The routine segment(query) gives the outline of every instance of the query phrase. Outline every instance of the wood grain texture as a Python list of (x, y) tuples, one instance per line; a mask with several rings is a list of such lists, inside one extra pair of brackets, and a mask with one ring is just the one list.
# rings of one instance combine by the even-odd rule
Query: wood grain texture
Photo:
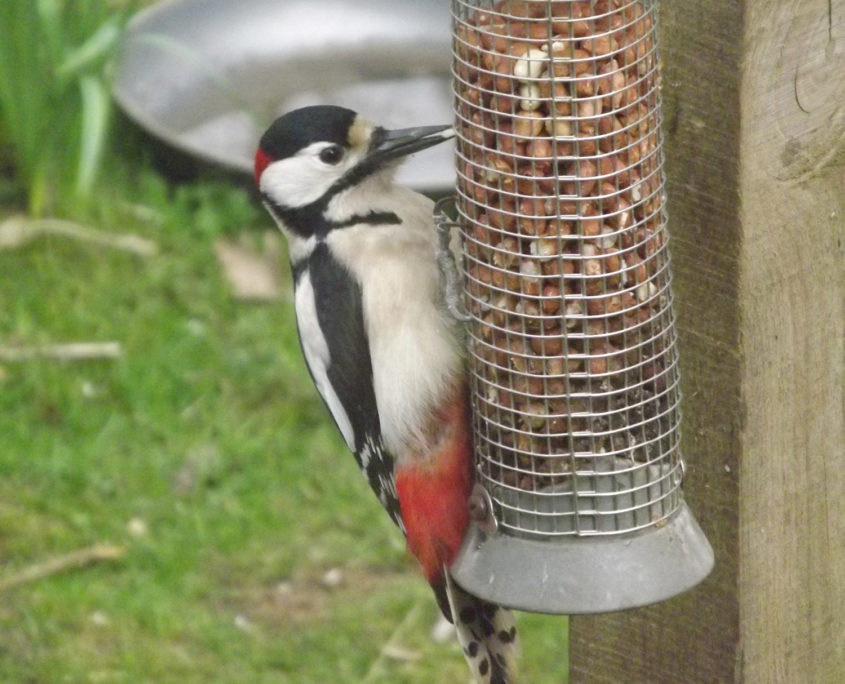
[(845, 19), (845, 3), (824, 0), (748, 1), (742, 97), (741, 185), (744, 243), (740, 285), (743, 356), (742, 382), (745, 413), (740, 491), (740, 584), (743, 682), (836, 682), (845, 677), (845, 353)]
[(678, 324), (683, 400), (682, 450), (687, 467), (684, 495), (713, 547), (717, 563), (712, 573), (698, 588), (669, 601), (643, 609), (607, 615), (572, 617), (571, 622), (572, 681), (593, 683), (733, 682), (739, 649), (738, 564), (738, 473), (742, 405), (738, 379), (741, 368), (738, 297), (741, 244), (739, 216), (739, 90), (742, 37), (742, 3), (696, 2), (685, 0), (660, 4), (663, 109), (671, 255), (673, 260), (675, 308)]
[(679, 325), (684, 416), (682, 448), (689, 468), (684, 493), (717, 554), (715, 572), (697, 589), (659, 605), (618, 614), (571, 619), (572, 681), (589, 683), (666, 682), (828, 683), (841, 681), (845, 668), (845, 321), (845, 58), (845, 3), (838, 0), (738, 0), (716, 3), (679, 0), (661, 4), (665, 149), (676, 313)]

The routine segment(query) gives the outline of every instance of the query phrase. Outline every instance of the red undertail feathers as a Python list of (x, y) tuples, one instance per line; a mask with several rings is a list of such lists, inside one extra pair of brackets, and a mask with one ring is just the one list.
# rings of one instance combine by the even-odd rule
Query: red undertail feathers
[(465, 393), (461, 392), (439, 416), (435, 434), (439, 435), (433, 453), (420, 455), (419, 459), (407, 458), (396, 474), (396, 487), (409, 549), (418, 560), (435, 593), (442, 611), (455, 625), (459, 641), (471, 671), (479, 684), (514, 684), (519, 646), (514, 615), (508, 610), (467, 593), (452, 580), (448, 571), (460, 548), (469, 522), (468, 501), (472, 485), (472, 447), (470, 429), (469, 408)]
[(396, 488), (409, 549), (421, 564), (424, 574), (430, 583), (442, 581), (443, 567), (451, 565), (461, 545), (468, 523), (468, 511), (467, 502), (472, 485), (472, 450), (469, 420), (469, 409), (464, 392), (460, 392), (435, 421), (432, 431), (435, 436), (433, 453), (420, 454), (418, 458), (406, 458), (396, 473)]

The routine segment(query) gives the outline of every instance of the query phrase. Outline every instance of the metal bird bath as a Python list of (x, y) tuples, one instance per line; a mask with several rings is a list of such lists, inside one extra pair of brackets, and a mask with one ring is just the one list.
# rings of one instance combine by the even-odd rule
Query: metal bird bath
[[(250, 174), (259, 134), (282, 112), (310, 104), (334, 104), (348, 107), (388, 127), (399, 128), (450, 121), (451, 115), (448, 0), (374, 0), (370, 1), (252, 0), (173, 0), (148, 7), (131, 20), (118, 61), (113, 90), (115, 99), (128, 116), (159, 139), (178, 150), (230, 169)], [(416, 155), (398, 172), (398, 181), (430, 194), (450, 193), (454, 185), (453, 144), (439, 146)]]

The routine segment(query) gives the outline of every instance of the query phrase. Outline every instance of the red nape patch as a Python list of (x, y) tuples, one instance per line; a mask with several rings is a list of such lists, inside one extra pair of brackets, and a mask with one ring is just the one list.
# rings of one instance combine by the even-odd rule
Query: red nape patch
[(266, 167), (270, 164), (272, 160), (270, 156), (260, 148), (256, 152), (254, 163), (254, 178), (256, 186), (258, 186), (260, 181), (261, 176)]

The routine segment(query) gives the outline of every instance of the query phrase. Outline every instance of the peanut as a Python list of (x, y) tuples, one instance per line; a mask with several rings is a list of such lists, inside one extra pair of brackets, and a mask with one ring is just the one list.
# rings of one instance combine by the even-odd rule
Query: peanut
[(611, 388), (624, 406), (642, 405), (642, 398), (625, 393), (648, 377), (667, 381), (664, 355), (645, 365), (640, 358), (669, 344), (656, 334), (668, 302), (662, 180), (659, 165), (659, 113), (654, 109), (659, 85), (651, 16), (641, 0), (490, 0), (490, 11), (469, 10), (465, 23), (459, 16), (455, 36), (456, 100), (461, 210), (466, 220), (465, 259), (470, 312), (477, 319), (474, 340), (480, 375), (487, 383), (480, 409), (497, 423), (503, 452), (500, 467), (503, 480), (524, 489), (536, 490), (562, 480), (565, 474), (555, 453), (586, 452), (599, 446), (608, 452), (640, 439), (640, 428), (592, 441), (574, 434), (582, 429), (608, 433), (608, 427), (591, 423), (614, 410), (608, 392), (594, 397), (597, 387)]

